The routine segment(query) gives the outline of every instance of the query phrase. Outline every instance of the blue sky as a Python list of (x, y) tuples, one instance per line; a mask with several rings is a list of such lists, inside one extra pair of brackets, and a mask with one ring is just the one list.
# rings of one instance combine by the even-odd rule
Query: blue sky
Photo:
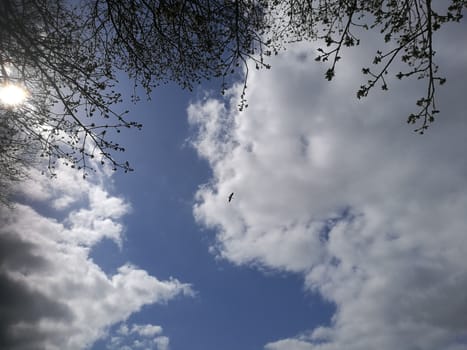
[[(170, 85), (155, 89), (151, 101), (128, 106), (132, 115), (144, 124), (144, 129), (119, 135), (127, 150), (123, 155), (137, 169), (131, 174), (112, 174), (102, 169), (86, 182), (70, 168), (60, 167), (58, 178), (52, 181), (32, 170), (30, 179), (17, 187), (18, 206), (1, 210), (1, 277), (10, 292), (4, 300), (1, 336), (14, 329), (4, 346), (13, 349), (101, 349), (200, 350), (237, 349), (248, 350), (467, 349), (466, 255), (467, 165), (465, 158), (467, 122), (465, 92), (467, 50), (457, 44), (464, 39), (459, 27), (452, 26), (438, 33), (436, 56), (448, 83), (438, 91), (440, 115), (424, 137), (416, 134), (404, 121), (425, 88), (420, 82), (389, 79), (390, 92), (373, 91), (368, 99), (359, 102), (354, 95), (362, 79), (361, 70), (377, 48), (374, 36), (357, 50), (347, 50), (331, 84), (323, 79), (325, 67), (314, 62), (315, 48), (312, 44), (293, 45), (272, 60), (273, 69), (249, 74), (247, 95), (249, 108), (241, 113), (235, 108), (242, 88), (235, 83), (224, 98), (215, 92), (216, 84), (202, 85), (192, 94)], [(226, 201), (231, 192), (235, 193), (232, 203)]]
[[(323, 301), (319, 296), (304, 292), (302, 278), (295, 274), (289, 275), (271, 270), (259, 271), (255, 268), (234, 266), (210, 253), (209, 248), (214, 240), (215, 232), (199, 227), (193, 218), (192, 209), (195, 194), (200, 185), (208, 181), (211, 173), (205, 161), (199, 158), (188, 141), (193, 131), (188, 124), (186, 109), (194, 95), (173, 86), (167, 86), (154, 92), (152, 101), (131, 106), (132, 110), (144, 120), (144, 131), (123, 136), (125, 144), (134, 145), (123, 155), (132, 160), (132, 164), (137, 170), (130, 174), (115, 174), (115, 187), (132, 205), (132, 213), (124, 219), (127, 240), (121, 252), (111, 240), (103, 241), (94, 248), (92, 257), (109, 274), (127, 260), (135, 263), (154, 275), (163, 278), (174, 276), (193, 285), (198, 294), (194, 299), (179, 299), (162, 306), (147, 306), (144, 311), (131, 318), (128, 322), (164, 324), (164, 333), (170, 336), (172, 349), (215, 349), (221, 347), (225, 349), (259, 349), (270, 339), (294, 335), (301, 331), (304, 325), (311, 327), (329, 322), (333, 306)], [(95, 345), (96, 349), (105, 347), (105, 340)]]

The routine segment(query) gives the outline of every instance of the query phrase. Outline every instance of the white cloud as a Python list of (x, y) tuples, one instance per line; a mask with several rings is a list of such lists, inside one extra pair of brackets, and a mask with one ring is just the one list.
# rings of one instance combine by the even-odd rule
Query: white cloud
[(169, 350), (169, 338), (164, 336), (162, 336), (155, 338), (154, 341), (157, 347), (157, 350)]
[(135, 332), (142, 336), (147, 336), (147, 337), (156, 335), (162, 333), (162, 327), (154, 325), (149, 324), (143, 325), (138, 325), (134, 324), (132, 328), (132, 332)]
[[(306, 45), (296, 45), (274, 60), (271, 71), (250, 73), (248, 84), (249, 109), (240, 113), (213, 99), (193, 104), (188, 110), (190, 122), (200, 130), (193, 143), (200, 156), (208, 160), (213, 171), (213, 179), (198, 191), (194, 214), (199, 223), (217, 231), (214, 252), (236, 264), (249, 264), (302, 273), (307, 288), (317, 292), (336, 305), (336, 311), (331, 324), (291, 338), (273, 341), (265, 346), (268, 350), (396, 349), (467, 349), (467, 303), (465, 298), (467, 271), (465, 267), (467, 215), (467, 163), (465, 159), (467, 123), (465, 116), (467, 105), (464, 94), (466, 77), (465, 62), (456, 59), (467, 51), (454, 46), (463, 39), (455, 31), (440, 34), (437, 59), (448, 78), (448, 86), (440, 88), (438, 105), (442, 113), (425, 136), (416, 135), (403, 119), (415, 108), (415, 101), (425, 93), (420, 83), (391, 81), (389, 93), (373, 91), (367, 101), (356, 101), (355, 92), (361, 79), (360, 70), (366, 50), (345, 57), (337, 72), (337, 81), (329, 83), (323, 79), (322, 68), (313, 62), (314, 54)], [(237, 91), (233, 90), (229, 105), (236, 106)], [(236, 192), (232, 202), (228, 203), (227, 198), (230, 192)]]
[[(165, 281), (160, 280), (141, 269), (129, 263), (122, 266), (112, 275), (107, 275), (89, 256), (92, 247), (103, 238), (113, 239), (118, 245), (122, 243), (123, 226), (120, 220), (131, 208), (124, 200), (109, 193), (105, 186), (106, 176), (100, 173), (97, 183), (82, 181), (78, 172), (61, 169), (57, 181), (41, 177), (32, 180), (23, 190), (27, 197), (29, 188), (34, 188), (34, 199), (49, 199), (54, 207), (69, 210), (60, 214), (66, 219), (60, 220), (41, 215), (30, 206), (18, 204), (12, 209), (1, 209), (0, 245), (0, 275), (3, 292), (0, 343), (0, 348), (17, 349), (83, 349), (105, 335), (110, 326), (127, 319), (131, 314), (140, 310), (143, 305), (154, 303), (165, 303), (178, 295), (193, 295), (191, 287), (173, 278)], [(143, 336), (159, 334), (163, 330), (158, 326), (146, 325), (136, 326), (130, 330)], [(63, 201), (63, 197), (73, 199)]]
[(129, 327), (125, 322), (114, 332), (115, 334), (110, 336), (107, 344), (107, 348), (113, 350), (139, 349), (152, 350), (169, 350), (169, 338), (162, 335), (162, 327), (156, 325), (148, 324), (143, 325), (139, 324), (134, 324)]
[[(25, 180), (18, 184), (16, 190), (21, 193), (25, 194), (27, 198), (40, 201), (48, 201), (53, 208), (60, 210), (67, 209), (70, 205), (86, 198), (88, 192), (92, 186), (92, 184), (76, 174), (76, 170), (59, 165), (58, 172), (61, 175), (51, 179), (48, 174), (42, 174), (41, 170), (33, 168), (29, 170), (30, 176)], [(93, 178), (95, 182), (104, 179), (103, 173), (99, 172)]]

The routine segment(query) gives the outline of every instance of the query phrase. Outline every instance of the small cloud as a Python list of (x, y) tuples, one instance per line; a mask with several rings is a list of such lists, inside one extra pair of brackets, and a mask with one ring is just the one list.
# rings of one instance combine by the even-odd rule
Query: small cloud
[(116, 332), (118, 335), (122, 335), (125, 336), (129, 334), (130, 333), (130, 329), (128, 328), (127, 324), (124, 323), (120, 325), (120, 326)]
[(169, 338), (161, 335), (163, 331), (161, 326), (149, 324), (140, 325), (142, 324), (133, 324), (129, 327), (125, 322), (113, 333), (116, 334), (108, 336), (107, 348), (113, 350), (120, 350), (128, 348), (134, 349), (157, 350), (168, 350)]
[(169, 338), (165, 336), (161, 336), (154, 339), (154, 343), (156, 344), (157, 348), (157, 350), (169, 350)]
[(147, 337), (151, 337), (162, 333), (162, 327), (154, 325), (149, 324), (143, 325), (139, 325), (135, 324), (132, 328), (132, 333), (136, 333), (140, 335), (141, 336)]

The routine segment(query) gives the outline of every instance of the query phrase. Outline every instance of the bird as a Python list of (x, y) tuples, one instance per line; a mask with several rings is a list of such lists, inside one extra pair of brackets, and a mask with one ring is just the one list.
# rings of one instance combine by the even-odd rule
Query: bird
[(228, 200), (228, 202), (232, 202), (231, 201), (233, 197), (234, 193), (233, 192), (229, 195)]

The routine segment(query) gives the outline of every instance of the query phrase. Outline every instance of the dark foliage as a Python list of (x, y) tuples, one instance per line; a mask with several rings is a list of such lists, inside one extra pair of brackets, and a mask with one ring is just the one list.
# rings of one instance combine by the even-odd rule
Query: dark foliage
[[(47, 159), (51, 175), (58, 159), (82, 171), (85, 177), (91, 169), (90, 159), (128, 171), (132, 170), (128, 162), (119, 160), (115, 154), (125, 149), (111, 140), (113, 134), (127, 128), (142, 128), (115, 108), (123, 99), (116, 90), (117, 74), (123, 71), (149, 94), (154, 87), (172, 80), (184, 88), (190, 89), (205, 79), (218, 78), (225, 90), (230, 75), (239, 72), (248, 75), (248, 67), (269, 68), (266, 57), (276, 54), (290, 42), (318, 40), (324, 43), (316, 60), (330, 63), (324, 78), (330, 80), (334, 78), (343, 47), (357, 46), (361, 42), (357, 34), (363, 30), (376, 30), (381, 33), (382, 47), (375, 54), (372, 67), (364, 67), (362, 71), (368, 78), (367, 84), (360, 86), (357, 98), (365, 97), (374, 86), (389, 89), (385, 77), (396, 57), (407, 64), (407, 70), (396, 74), (397, 78), (415, 77), (427, 81), (427, 93), (417, 101), (418, 111), (407, 118), (409, 123), (418, 125), (416, 130), (423, 134), (438, 112), (435, 96), (436, 86), (445, 83), (434, 60), (433, 33), (447, 22), (460, 22), (467, 0), (450, 0), (442, 13), (433, 9), (431, 0), (195, 0), (87, 0), (66, 2), (59, 0), (1, 0), (0, 5), (0, 84), (16, 84), (26, 89), (29, 95), (26, 103), (14, 106), (0, 105), (1, 165), (3, 178), (19, 179), (23, 165), (32, 162), (35, 152)], [(239, 109), (245, 108), (245, 86)], [(140, 98), (135, 93), (133, 100)]]

